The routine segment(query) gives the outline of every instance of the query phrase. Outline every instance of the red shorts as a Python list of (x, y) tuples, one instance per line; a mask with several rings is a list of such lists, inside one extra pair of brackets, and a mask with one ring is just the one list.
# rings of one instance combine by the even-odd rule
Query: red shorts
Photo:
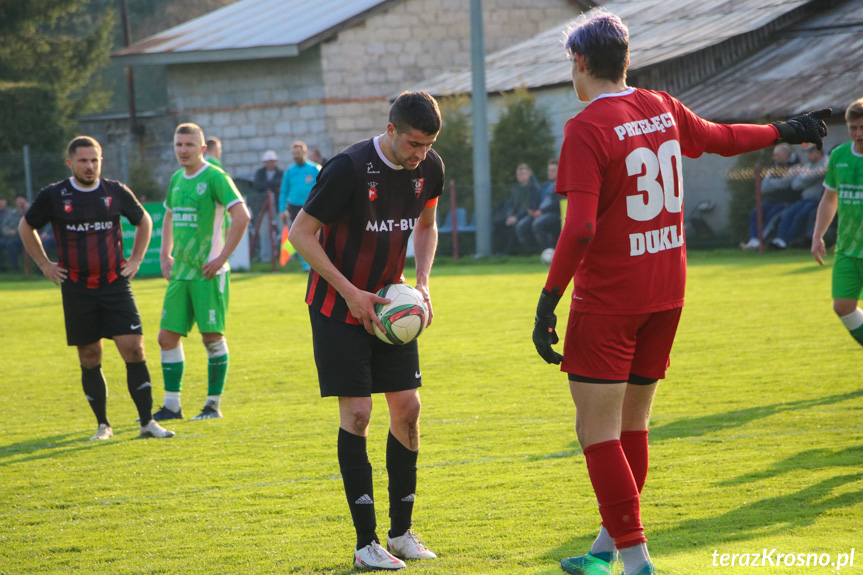
[(670, 362), (670, 354), (680, 317), (682, 307), (658, 312), (634, 315), (603, 315), (571, 311), (567, 327), (561, 371), (587, 378), (615, 381), (628, 381), (631, 374), (650, 379), (663, 379)]

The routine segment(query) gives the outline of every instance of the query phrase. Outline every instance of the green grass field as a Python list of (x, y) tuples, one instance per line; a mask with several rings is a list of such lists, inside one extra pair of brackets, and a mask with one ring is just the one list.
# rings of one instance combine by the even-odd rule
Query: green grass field
[[(109, 413), (116, 435), (110, 442), (89, 442), (96, 425), (82, 392), (75, 350), (65, 346), (59, 289), (44, 280), (0, 283), (0, 414), (0, 573), (195, 574), (350, 574), (353, 531), (336, 462), (337, 409), (335, 399), (319, 399), (304, 295), (305, 277), (298, 273), (234, 275), (228, 337), (232, 360), (221, 420), (171, 422), (177, 438), (139, 441), (121, 359), (108, 341), (103, 367), (110, 386)], [(863, 353), (831, 312), (829, 274), (803, 253), (763, 254), (691, 253), (688, 296), (668, 378), (660, 386), (652, 419), (650, 472), (641, 505), (654, 562), (667, 574), (834, 573), (836, 567), (714, 567), (714, 554), (797, 553), (855, 554), (854, 564), (837, 572), (863, 573)], [(561, 557), (586, 552), (598, 527), (598, 513), (574, 430), (574, 414), (565, 377), (537, 356), (530, 341), (535, 303), (548, 268), (533, 261), (441, 263), (433, 272), (434, 324), (420, 339), (423, 380), (422, 444), (415, 526), (440, 559), (409, 565), (406, 572), (430, 574), (555, 574)], [(163, 397), (156, 336), (165, 282), (139, 278), (133, 283), (143, 317), (157, 408)], [(381, 398), (372, 417), (369, 450), (375, 473), (379, 535), (387, 529), (384, 454), (388, 418)], [(185, 342), (187, 364), (183, 398), (187, 416), (199, 410), (206, 394), (206, 355), (196, 333)]]

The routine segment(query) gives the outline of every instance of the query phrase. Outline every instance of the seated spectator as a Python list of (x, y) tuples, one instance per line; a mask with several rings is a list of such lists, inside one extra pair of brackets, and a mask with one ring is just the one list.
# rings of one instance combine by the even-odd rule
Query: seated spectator
[(803, 228), (808, 221), (812, 214), (816, 212), (824, 189), (823, 185), (825, 177), (828, 159), (822, 151), (811, 145), (807, 150), (807, 162), (791, 170), (794, 174), (792, 181), (792, 189), (801, 193), (801, 199), (792, 205), (782, 213), (776, 237), (772, 241), (772, 245), (780, 249), (786, 248)]
[[(773, 166), (769, 169), (762, 182), (761, 186), (762, 198), (762, 220), (764, 227), (763, 233), (765, 238), (772, 229), (768, 227), (773, 219), (777, 217), (792, 203), (800, 198), (800, 192), (792, 189), (792, 182), (795, 174), (791, 173), (791, 168), (800, 162), (792, 152), (790, 146), (784, 143), (773, 147)], [(751, 249), (758, 248), (760, 244), (758, 236), (757, 221), (757, 209), (753, 209), (750, 213), (750, 237), (749, 241), (740, 245), (740, 249)]]
[(538, 209), (539, 201), (539, 184), (527, 163), (520, 163), (516, 171), (516, 182), (510, 187), (510, 196), (508, 200), (508, 210), (505, 222), (505, 232), (507, 237), (505, 253), (511, 254), (516, 252), (517, 229), (520, 225), (524, 229), (529, 229), (533, 219), (530, 214)]
[(558, 160), (553, 159), (548, 162), (547, 171), (548, 180), (541, 191), (539, 205), (532, 223), (532, 231), (539, 251), (555, 247), (561, 230), (561, 203), (562, 197), (555, 193), (555, 187), (558, 168)]
[(22, 246), (20, 238), (18, 234), (18, 224), (22, 216), (22, 212), (16, 207), (9, 207), (7, 197), (0, 196), (0, 272), (6, 271), (6, 267), (3, 255), (4, 250), (8, 253), (9, 265), (13, 273), (18, 271), (18, 255)]

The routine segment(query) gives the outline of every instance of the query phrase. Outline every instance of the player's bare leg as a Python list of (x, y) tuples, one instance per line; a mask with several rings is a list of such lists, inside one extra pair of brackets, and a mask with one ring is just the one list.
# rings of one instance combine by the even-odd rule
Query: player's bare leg
[(835, 312), (843, 324), (853, 337), (859, 344), (863, 345), (863, 310), (858, 309), (858, 299), (834, 299), (833, 306)]
[(417, 461), (420, 442), (419, 431), (419, 419), (421, 404), (418, 389), (386, 393), (390, 417), (390, 431), (388, 438), (386, 457), (389, 482), (389, 514), (391, 521), (387, 539), (387, 548), (396, 556), (407, 559), (436, 559), (436, 554), (426, 548), (424, 542), (412, 529), (412, 516), (417, 480)]

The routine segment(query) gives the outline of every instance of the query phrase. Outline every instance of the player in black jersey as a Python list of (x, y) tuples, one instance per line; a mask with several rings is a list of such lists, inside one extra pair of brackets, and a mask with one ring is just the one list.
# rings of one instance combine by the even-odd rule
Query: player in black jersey
[[(101, 369), (102, 338), (113, 339), (121, 356), (126, 363), (128, 388), (139, 414), (142, 437), (170, 438), (174, 433), (163, 428), (151, 418), (152, 401), (150, 377), (144, 354), (142, 323), (129, 282), (137, 273), (150, 240), (152, 220), (130, 190), (122, 183), (101, 178), (101, 147), (95, 139), (80, 135), (69, 143), (66, 162), (72, 173), (72, 177), (47, 187), (41, 191), (19, 224), (19, 231), (25, 248), (48, 279), (61, 287), (68, 345), (77, 347), (81, 366), (84, 391), (98, 422), (97, 433), (90, 439), (108, 439), (114, 435), (106, 414), (107, 385)], [(50, 262), (37, 231), (50, 221), (58, 248), (58, 263)], [(133, 250), (129, 260), (124, 259), (120, 215), (125, 216), (136, 228)]]
[[(436, 101), (424, 92), (405, 92), (392, 105), (385, 134), (356, 143), (330, 160), (323, 168), (310, 195), (291, 228), (289, 240), (312, 268), (307, 292), (321, 395), (339, 397), (340, 429), (338, 439), (338, 459), (357, 537), (354, 561), (356, 567), (395, 570), (406, 565), (392, 554), (407, 559), (436, 558), (411, 529), (418, 453), (421, 374), (416, 341), (398, 347), (379, 341), (373, 334), (373, 323), (382, 328), (373, 304), (389, 302), (374, 293), (387, 284), (404, 282), (403, 271), (408, 240), (413, 232), (416, 267), (416, 288), (422, 293), (432, 314), (428, 282), (437, 242), (436, 205), (443, 186), (444, 166), (439, 156), (431, 149), (442, 124)], [(391, 417), (386, 456), (391, 524), (387, 539), (389, 551), (380, 546), (377, 536), (371, 469), (366, 448), (373, 393), (384, 393)]]

